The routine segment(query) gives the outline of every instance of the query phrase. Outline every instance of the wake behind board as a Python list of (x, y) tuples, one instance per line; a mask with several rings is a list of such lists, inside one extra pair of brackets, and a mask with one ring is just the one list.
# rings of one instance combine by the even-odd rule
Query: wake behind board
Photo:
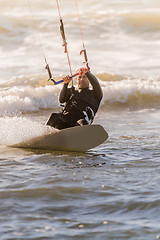
[(30, 139), (31, 140), (23, 141), (22, 142), (12, 145), (10, 146), (12, 147), (22, 148), (41, 149), (48, 150), (69, 151), (73, 151), (84, 152), (101, 144), (108, 138), (108, 134), (107, 133), (101, 125), (86, 125), (84, 126), (80, 126), (64, 129), (50, 134), (44, 135)]

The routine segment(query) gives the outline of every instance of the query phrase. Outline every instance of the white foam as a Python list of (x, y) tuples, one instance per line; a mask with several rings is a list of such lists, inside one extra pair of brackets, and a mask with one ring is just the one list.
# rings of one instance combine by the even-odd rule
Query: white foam
[(14, 117), (12, 118), (9, 117), (5, 118), (0, 118), (0, 145), (11, 145), (26, 140), (42, 135), (51, 133), (58, 130), (51, 127), (38, 123), (26, 118), (18, 117)]
[(6, 90), (8, 91), (2, 89), (1, 91), (0, 100), (0, 115), (3, 116), (9, 116), (21, 113), (22, 112), (30, 112), (37, 111), (40, 109), (52, 108), (56, 108), (59, 107), (58, 98), (58, 91), (52, 86), (39, 87), (35, 88), (30, 86), (19, 87), (15, 86), (8, 89)]
[(150, 101), (152, 101), (152, 97), (154, 101), (155, 99), (155, 97), (160, 98), (160, 82), (157, 80), (159, 79), (149, 80), (150, 79), (146, 80), (137, 78), (133, 79), (128, 78), (120, 81), (109, 81), (105, 82), (100, 81), (103, 89), (103, 95), (104, 93), (102, 104), (103, 105), (105, 101), (106, 101), (113, 104), (114, 103), (118, 102), (121, 103), (126, 103), (131, 96), (133, 96), (138, 99), (143, 98), (144, 95), (144, 100), (145, 102), (145, 97), (146, 95), (150, 97)]

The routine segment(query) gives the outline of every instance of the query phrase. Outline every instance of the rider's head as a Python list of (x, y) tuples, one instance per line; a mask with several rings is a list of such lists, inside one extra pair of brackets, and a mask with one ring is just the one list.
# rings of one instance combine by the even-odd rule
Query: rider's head
[(83, 88), (89, 88), (89, 81), (86, 75), (85, 76), (86, 70), (86, 68), (80, 68), (78, 71), (79, 75), (77, 77), (78, 88), (82, 89)]

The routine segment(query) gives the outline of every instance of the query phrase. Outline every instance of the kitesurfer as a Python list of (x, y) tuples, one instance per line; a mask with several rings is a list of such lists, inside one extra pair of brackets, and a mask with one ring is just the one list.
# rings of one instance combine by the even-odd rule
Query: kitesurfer
[[(68, 75), (63, 78), (64, 84), (59, 96), (59, 102), (64, 104), (65, 102), (65, 105), (63, 109), (60, 113), (52, 113), (49, 119), (46, 124), (58, 129), (62, 129), (77, 126), (87, 125), (92, 123), (96, 113), (99, 107), (101, 100), (103, 96), (102, 90), (97, 78), (86, 68), (83, 67), (78, 70), (77, 82), (78, 84), (78, 91), (77, 89), (76, 91), (74, 87), (68, 87), (68, 85), (71, 80), (71, 79)], [(91, 83), (92, 89), (88, 88)]]

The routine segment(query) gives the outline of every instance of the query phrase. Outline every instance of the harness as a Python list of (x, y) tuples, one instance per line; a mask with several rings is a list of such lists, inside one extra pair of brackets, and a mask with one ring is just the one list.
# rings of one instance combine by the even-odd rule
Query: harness
[(76, 92), (72, 94), (71, 95), (64, 108), (62, 111), (63, 115), (70, 115), (75, 119), (79, 119), (83, 118), (87, 120), (87, 122), (92, 123), (92, 122), (97, 111), (99, 106), (98, 101), (97, 102), (93, 91), (93, 90), (88, 89), (84, 89), (79, 93), (78, 91), (74, 91)]

